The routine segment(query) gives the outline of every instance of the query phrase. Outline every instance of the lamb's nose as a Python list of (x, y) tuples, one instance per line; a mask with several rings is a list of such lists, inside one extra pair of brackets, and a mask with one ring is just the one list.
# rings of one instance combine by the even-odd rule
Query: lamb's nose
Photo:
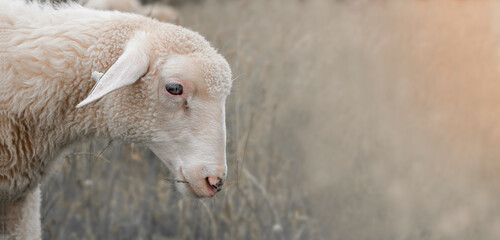
[(214, 190), (219, 191), (221, 190), (224, 183), (224, 179), (220, 177), (214, 176), (210, 176), (206, 178), (208, 183)]

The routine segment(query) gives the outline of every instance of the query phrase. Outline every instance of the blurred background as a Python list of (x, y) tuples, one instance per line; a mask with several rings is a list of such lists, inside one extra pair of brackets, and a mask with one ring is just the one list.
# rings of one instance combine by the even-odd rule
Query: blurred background
[(63, 166), (43, 187), (43, 239), (355, 239), (454, 239), (500, 239), (500, 86), (500, 2), (478, 1), (300, 0), (212, 0), (158, 2), (171, 5), (177, 13), (176, 22), (202, 34), (228, 59), (236, 79), (227, 106), (229, 179), (223, 191), (212, 199), (194, 200), (183, 198), (170, 183), (159, 178), (169, 176), (169, 172), (149, 150), (137, 145), (105, 140), (86, 142), (65, 157)]

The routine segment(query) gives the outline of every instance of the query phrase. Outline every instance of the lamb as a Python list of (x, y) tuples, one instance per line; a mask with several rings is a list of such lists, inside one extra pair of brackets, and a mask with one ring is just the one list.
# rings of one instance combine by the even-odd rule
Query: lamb
[(93, 10), (72, 4), (55, 8), (37, 3), (26, 3), (21, 0), (0, 0), (0, 224), (0, 239), (35, 239), (41, 237), (40, 210), (40, 186), (58, 164), (58, 160), (67, 148), (83, 139), (105, 137), (131, 142), (141, 142), (150, 148), (178, 179), (174, 184), (185, 195), (197, 198), (213, 196), (220, 190), (226, 177), (226, 149), (225, 102), (231, 88), (231, 71), (228, 63), (202, 36), (185, 28), (134, 14)]

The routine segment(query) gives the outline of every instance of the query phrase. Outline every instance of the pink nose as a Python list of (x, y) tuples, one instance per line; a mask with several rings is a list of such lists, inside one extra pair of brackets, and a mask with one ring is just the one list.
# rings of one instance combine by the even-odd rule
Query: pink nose
[(217, 191), (217, 192), (221, 190), (224, 183), (224, 179), (220, 177), (216, 176), (208, 176), (206, 179), (207, 182), (209, 186), (211, 186), (213, 190)]

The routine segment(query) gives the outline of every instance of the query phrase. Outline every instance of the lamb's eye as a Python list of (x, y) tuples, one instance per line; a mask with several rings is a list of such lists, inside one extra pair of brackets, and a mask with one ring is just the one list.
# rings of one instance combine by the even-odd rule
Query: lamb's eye
[(173, 83), (168, 83), (170, 84), (166, 84), (165, 88), (167, 92), (168, 92), (173, 95), (181, 95), (183, 93), (183, 89), (182, 85)]

